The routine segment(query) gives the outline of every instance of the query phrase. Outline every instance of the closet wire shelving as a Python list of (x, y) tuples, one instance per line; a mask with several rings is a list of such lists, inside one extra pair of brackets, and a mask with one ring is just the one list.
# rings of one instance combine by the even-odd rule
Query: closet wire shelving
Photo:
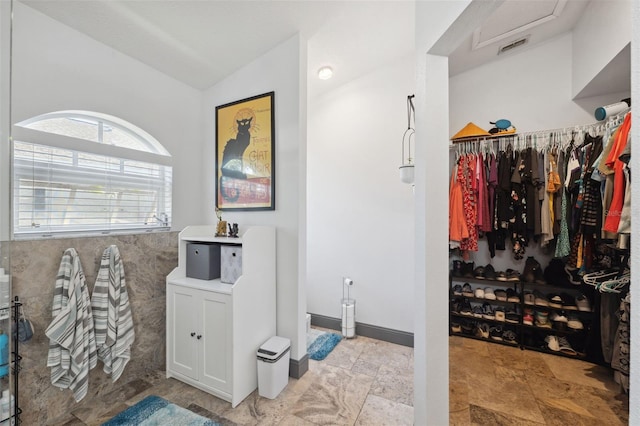
[[(571, 146), (582, 142), (581, 138), (587, 133), (601, 134), (607, 130), (620, 125), (631, 108), (630, 107), (597, 123), (560, 128), (527, 132), (501, 134), (497, 133), (487, 136), (477, 136), (452, 140), (450, 146), (450, 150), (455, 152), (456, 157), (468, 153), (494, 153), (505, 150), (508, 145), (517, 151), (529, 148), (545, 151), (553, 149), (565, 150)], [(530, 332), (544, 333), (551, 332), (561, 335), (577, 334), (587, 332), (594, 318), (590, 318), (583, 330), (560, 330), (524, 324), (522, 320), (525, 309), (533, 306), (524, 304), (523, 297), (525, 289), (529, 290), (542, 288), (549, 289), (549, 285), (540, 285), (532, 283), (493, 281), (497, 285), (502, 286), (506, 284), (513, 285), (520, 295), (519, 311), (520, 319), (517, 324), (503, 324), (509, 327), (514, 327), (519, 340), (516, 344), (483, 338), (472, 334), (454, 333), (449, 329), (450, 334), (512, 346), (581, 359), (589, 360), (587, 355), (580, 353), (576, 356), (525, 344), (522, 340), (525, 333)], [(453, 311), (454, 295), (452, 289), (453, 280), (461, 283), (466, 282), (478, 284), (490, 282), (469, 277), (454, 277), (450, 274), (450, 323), (453, 318), (467, 319), (471, 321), (486, 321), (475, 317), (456, 314)], [(485, 301), (481, 299), (471, 298), (476, 303)], [(606, 291), (608, 290), (596, 287), (596, 291)], [(590, 312), (578, 311), (582, 316)], [(628, 259), (628, 249), (624, 260)], [(501, 304), (493, 299), (492, 303)], [(593, 317), (593, 308), (590, 313)], [(489, 320), (492, 324), (497, 322)], [(561, 291), (563, 288), (555, 288)]]

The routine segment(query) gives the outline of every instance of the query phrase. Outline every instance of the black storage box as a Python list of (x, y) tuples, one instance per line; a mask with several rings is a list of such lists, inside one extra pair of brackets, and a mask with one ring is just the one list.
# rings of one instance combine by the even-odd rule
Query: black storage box
[(186, 270), (186, 276), (192, 278), (207, 280), (212, 280), (220, 277), (220, 244), (192, 243), (187, 243)]

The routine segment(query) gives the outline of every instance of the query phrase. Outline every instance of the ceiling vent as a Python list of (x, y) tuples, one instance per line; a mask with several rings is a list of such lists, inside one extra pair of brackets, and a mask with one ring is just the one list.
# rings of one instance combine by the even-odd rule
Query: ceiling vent
[(530, 35), (527, 35), (527, 36), (509, 43), (500, 47), (498, 50), (498, 55), (509, 52), (516, 48), (523, 46), (528, 43)]

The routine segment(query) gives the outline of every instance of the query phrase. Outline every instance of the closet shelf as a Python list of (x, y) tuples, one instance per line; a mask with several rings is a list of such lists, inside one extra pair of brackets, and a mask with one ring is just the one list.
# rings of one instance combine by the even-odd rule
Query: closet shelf
[(513, 342), (513, 343), (502, 340), (496, 340), (494, 339), (481, 337), (470, 334), (466, 334), (461, 332), (454, 332), (450, 334), (452, 335), (459, 336), (476, 340), (485, 341), (493, 343), (500, 344), (507, 346), (514, 347), (519, 347), (519, 342)]

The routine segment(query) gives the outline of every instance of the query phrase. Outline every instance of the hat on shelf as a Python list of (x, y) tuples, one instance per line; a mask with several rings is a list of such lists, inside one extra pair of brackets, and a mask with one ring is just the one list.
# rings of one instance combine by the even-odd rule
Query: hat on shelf
[(514, 134), (516, 131), (516, 129), (509, 120), (505, 119), (500, 119), (495, 122), (491, 122), (489, 123), (495, 126), (489, 130), (489, 133), (495, 135), (501, 135)]
[(459, 131), (453, 136), (452, 136), (451, 140), (465, 139), (470, 138), (474, 138), (486, 136), (492, 136), (490, 133), (471, 122), (469, 122), (466, 126)]

